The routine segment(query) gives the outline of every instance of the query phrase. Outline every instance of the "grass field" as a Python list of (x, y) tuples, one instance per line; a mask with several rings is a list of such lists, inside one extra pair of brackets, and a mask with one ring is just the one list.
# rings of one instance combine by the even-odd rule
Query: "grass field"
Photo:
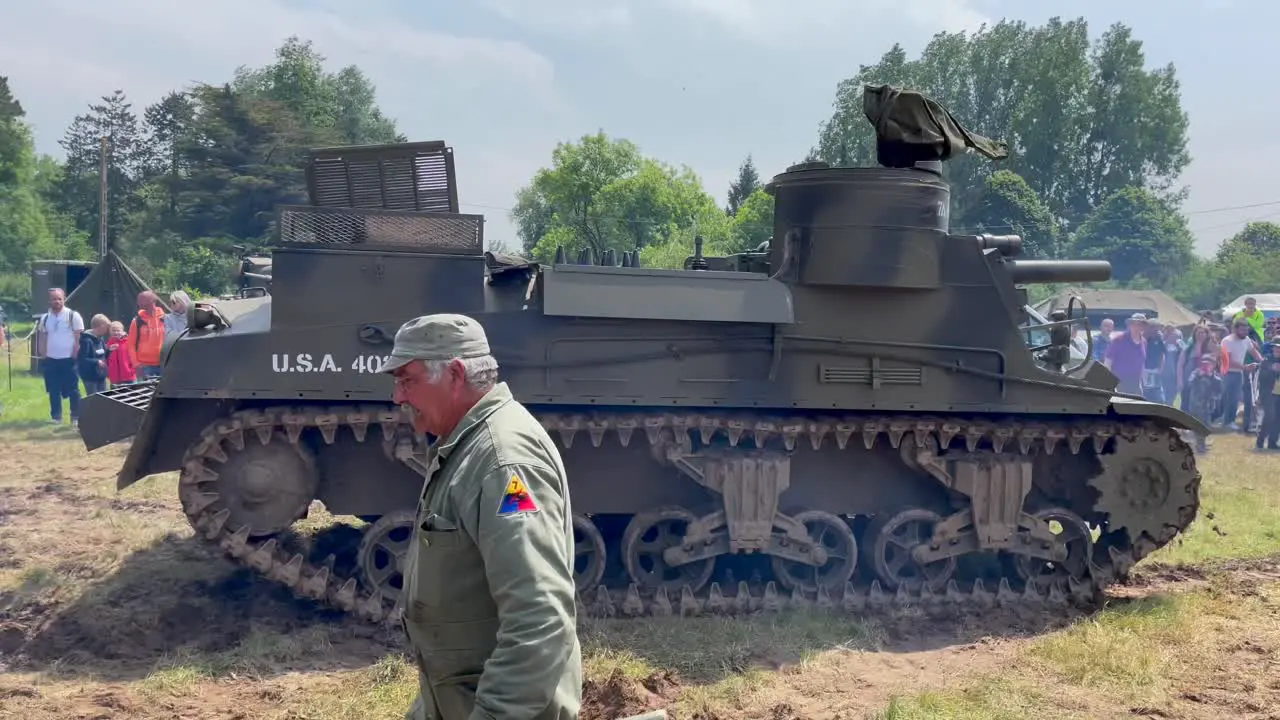
[[(586, 720), (609, 718), (608, 701), (632, 708), (664, 706), (680, 720), (819, 720), (959, 718), (1280, 718), (1280, 457), (1249, 452), (1250, 438), (1223, 435), (1202, 462), (1204, 477), (1201, 513), (1188, 534), (1137, 567), (1135, 582), (1114, 592), (1106, 610), (1065, 620), (1046, 615), (974, 617), (943, 625), (889, 617), (871, 620), (816, 614), (729, 620), (708, 618), (636, 622), (584, 622), (581, 628), (588, 673)], [(177, 506), (174, 476), (152, 477), (117, 494), (113, 481), (125, 449), (113, 446), (87, 455), (71, 427), (49, 427), (41, 382), (15, 371), (13, 393), (1, 384), (0, 462), (0, 718), (268, 718), (318, 720), (397, 718), (408, 706), (417, 684), (397, 634), (338, 619), (257, 580), (195, 541)], [(323, 511), (307, 524), (326, 525)]]

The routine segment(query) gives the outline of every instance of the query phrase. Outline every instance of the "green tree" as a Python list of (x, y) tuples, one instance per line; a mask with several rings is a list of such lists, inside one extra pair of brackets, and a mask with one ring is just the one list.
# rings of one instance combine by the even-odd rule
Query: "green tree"
[(0, 77), (0, 303), (24, 308), (28, 300), (28, 273), (31, 261), (38, 259), (80, 259), (89, 256), (90, 252), (83, 235), (72, 231), (65, 219), (56, 213), (45, 200), (45, 193), (58, 180), (59, 168), (50, 158), (37, 156), (30, 127), (24, 121), (25, 111), (8, 88), (7, 79)]
[(762, 188), (758, 188), (745, 199), (732, 218), (732, 241), (728, 250), (733, 253), (753, 250), (771, 239), (774, 225), (774, 198)]
[(6, 76), (0, 76), (0, 186), (12, 185), (17, 181), (16, 168), (20, 158), (26, 151), (30, 139), (24, 128), (20, 128), (25, 112), (22, 106), (12, 94)]
[(1073, 240), (1073, 251), (1076, 256), (1109, 260), (1113, 269), (1113, 278), (1122, 283), (1130, 283), (1140, 276), (1158, 287), (1164, 287), (1192, 265), (1193, 241), (1184, 218), (1171, 207), (1169, 203), (1147, 190), (1132, 187), (1120, 190), (1109, 197), (1078, 227)]
[[(1187, 117), (1181, 106), (1179, 85), (1172, 65), (1148, 71), (1142, 45), (1123, 24), (1114, 25), (1090, 48), (1086, 21), (1054, 18), (1037, 27), (1007, 20), (971, 33), (938, 33), (916, 59), (911, 59), (895, 44), (876, 64), (861, 66), (854, 75), (838, 84), (832, 116), (823, 124), (811, 156), (838, 166), (875, 164), (874, 130), (861, 109), (863, 85), (888, 83), (922, 91), (946, 106), (965, 126), (978, 133), (1007, 141), (1012, 151), (1005, 168), (1024, 178), (1054, 216), (1078, 224), (1112, 194), (1125, 187), (1145, 187), (1174, 202), (1181, 196), (1173, 187), (1187, 163)], [(946, 164), (946, 174), (952, 185), (952, 224), (968, 227), (984, 192), (985, 180), (998, 166), (967, 153)]]
[(97, 239), (99, 232), (101, 162), (102, 158), (102, 138), (107, 138), (107, 195), (108, 235), (113, 241), (124, 232), (130, 214), (140, 209), (143, 200), (139, 195), (149, 153), (139, 123), (130, 103), (122, 90), (117, 90), (90, 106), (88, 113), (77, 116), (59, 143), (67, 154), (64, 169), (56, 193), (58, 206), (73, 219), (80, 230)]
[(1000, 170), (988, 177), (974, 206), (966, 219), (969, 228), (975, 231), (997, 235), (1006, 234), (1017, 234), (1023, 238), (1024, 255), (1051, 258), (1058, 255), (1057, 230), (1054, 219), (1048, 208), (1023, 178), (1008, 170)]
[(740, 166), (737, 178), (731, 183), (728, 193), (726, 211), (731, 216), (736, 215), (739, 209), (754, 192), (761, 187), (760, 180), (750, 154)]
[(1221, 262), (1239, 254), (1258, 256), (1280, 253), (1280, 224), (1270, 222), (1260, 221), (1249, 223), (1239, 232), (1224, 241), (1217, 252), (1217, 259)]
[(403, 141), (396, 129), (395, 123), (383, 115), (377, 105), (375, 87), (357, 66), (347, 66), (332, 74), (324, 68), (325, 57), (309, 42), (292, 35), (277, 49), (275, 62), (261, 68), (239, 68), (231, 87), (234, 91), (249, 98), (271, 100), (282, 104), (296, 121), (315, 132), (318, 139), (327, 144), (376, 144)]
[(529, 184), (518, 192), (512, 215), (525, 254), (542, 261), (549, 261), (559, 246), (572, 256), (582, 248), (591, 248), (598, 258), (607, 248), (618, 252), (666, 246), (672, 258), (681, 251), (680, 259), (692, 253), (694, 235), (703, 235), (707, 254), (723, 251), (729, 245), (731, 230), (729, 219), (705, 190), (697, 176), (687, 167), (674, 167), (643, 156), (633, 142), (599, 133), (582, 137), (577, 143), (560, 143), (552, 153), (552, 167), (540, 169)]

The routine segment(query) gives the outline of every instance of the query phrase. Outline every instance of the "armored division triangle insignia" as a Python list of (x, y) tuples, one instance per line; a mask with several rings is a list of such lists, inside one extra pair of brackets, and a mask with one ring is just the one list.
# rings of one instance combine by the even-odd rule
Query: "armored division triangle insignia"
[(516, 472), (512, 472), (496, 514), (501, 517), (508, 517), (521, 514), (538, 512), (539, 509), (526, 485)]

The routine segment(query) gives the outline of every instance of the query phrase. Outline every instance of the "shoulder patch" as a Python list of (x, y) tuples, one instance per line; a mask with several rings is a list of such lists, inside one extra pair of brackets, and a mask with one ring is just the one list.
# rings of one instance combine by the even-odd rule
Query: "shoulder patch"
[(513, 471), (500, 502), (497, 515), (501, 517), (509, 517), (514, 515), (538, 512), (539, 509), (526, 485), (517, 473)]

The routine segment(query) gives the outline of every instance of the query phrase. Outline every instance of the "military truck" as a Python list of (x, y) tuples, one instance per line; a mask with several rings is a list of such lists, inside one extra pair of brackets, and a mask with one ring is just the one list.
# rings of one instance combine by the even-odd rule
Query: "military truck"
[[(1086, 308), (1072, 305), (1039, 322), (1028, 320), (1026, 284), (1099, 282), (1111, 276), (1108, 262), (1022, 259), (1020, 237), (950, 233), (945, 160), (969, 149), (995, 160), (1007, 155), (1004, 145), (971, 133), (927, 96), (887, 86), (865, 88), (865, 113), (877, 130), (878, 167), (836, 168), (813, 162), (789, 168), (767, 184), (777, 211), (772, 240), (755, 251), (712, 259), (696, 248), (682, 270), (639, 267), (638, 253), (558, 252), (550, 265), (484, 253), (482, 216), (459, 213), (451, 148), (440, 142), (316, 150), (307, 169), (311, 205), (279, 207), (269, 295), (192, 306), (187, 333), (165, 345), (162, 379), (95, 395), (85, 402), (80, 429), (89, 450), (134, 436), (117, 485), (176, 470), (181, 504), (197, 536), (297, 594), (376, 622), (397, 618), (405, 559), (431, 449), (391, 400), (392, 380), (379, 374), (400, 323), (424, 313), (470, 314), (484, 325), (504, 379), (556, 439), (569, 473), (577, 553), (575, 575), (584, 611), (603, 616), (758, 611), (809, 603), (856, 612), (892, 605), (987, 607), (997, 603), (1084, 604), (1186, 528), (1197, 514), (1200, 473), (1179, 429), (1205, 430), (1177, 409), (1116, 392), (1116, 376), (1069, 346)], [(355, 558), (319, 558), (288, 533), (318, 500), (331, 513), (368, 522)]]

